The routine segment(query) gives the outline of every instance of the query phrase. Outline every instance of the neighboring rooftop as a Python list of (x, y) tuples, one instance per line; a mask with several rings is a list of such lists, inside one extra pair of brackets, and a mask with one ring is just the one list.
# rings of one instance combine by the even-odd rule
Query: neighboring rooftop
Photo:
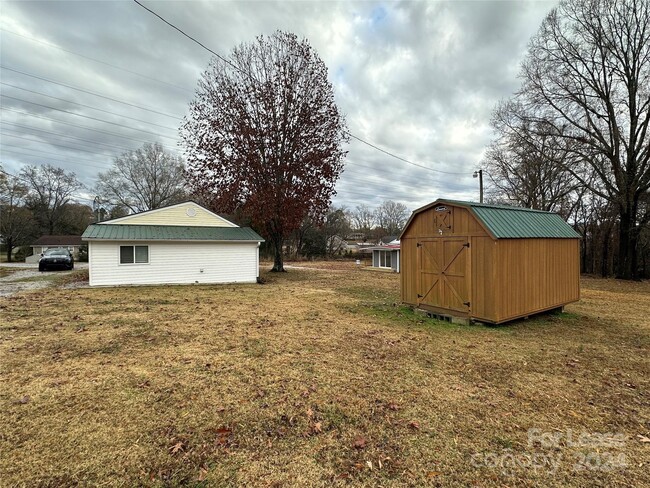
[(44, 235), (39, 238), (30, 245), (33, 246), (79, 246), (83, 245), (81, 236), (75, 235)]
[(139, 225), (101, 224), (91, 224), (80, 237), (84, 240), (135, 240), (150, 241), (169, 240), (192, 241), (249, 241), (261, 242), (265, 240), (251, 229), (246, 227), (209, 227), (187, 226)]

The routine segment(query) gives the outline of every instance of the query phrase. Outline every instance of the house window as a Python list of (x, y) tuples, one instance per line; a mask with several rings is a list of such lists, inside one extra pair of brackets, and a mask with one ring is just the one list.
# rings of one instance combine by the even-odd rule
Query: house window
[(148, 246), (120, 246), (120, 264), (145, 264), (149, 262), (148, 253)]

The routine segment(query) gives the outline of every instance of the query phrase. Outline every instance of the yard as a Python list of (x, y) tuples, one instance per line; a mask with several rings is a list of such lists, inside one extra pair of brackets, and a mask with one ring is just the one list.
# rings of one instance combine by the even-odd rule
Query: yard
[(292, 269), (284, 275), (264, 274), (265, 285), (39, 289), (0, 299), (0, 479), (3, 486), (352, 486), (650, 486), (650, 284), (583, 278), (581, 303), (569, 306), (564, 314), (547, 315), (498, 327), (453, 325), (424, 318), (399, 305), (399, 275), (356, 269), (354, 264), (314, 263), (311, 269)]

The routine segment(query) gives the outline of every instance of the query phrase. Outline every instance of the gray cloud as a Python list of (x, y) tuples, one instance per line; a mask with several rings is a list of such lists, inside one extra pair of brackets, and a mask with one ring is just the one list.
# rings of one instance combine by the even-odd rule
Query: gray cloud
[[(197, 2), (146, 2), (147, 6), (225, 56), (234, 46), (280, 28), (308, 38), (327, 64), (339, 106), (346, 115), (350, 132), (404, 158), (450, 174), (428, 171), (397, 160), (352, 139), (346, 169), (337, 187), (336, 204), (351, 207), (363, 202), (373, 206), (386, 198), (403, 202), (412, 209), (439, 197), (476, 198), (477, 182), (471, 177), (491, 136), (489, 117), (495, 102), (510, 95), (518, 87), (517, 74), (527, 43), (555, 2)], [(90, 189), (98, 172), (109, 167), (114, 157), (147, 141), (158, 141), (179, 153), (177, 128), (186, 112), (198, 79), (210, 60), (210, 54), (131, 2), (4, 2), (0, 35), (2, 65), (34, 76), (3, 69), (0, 73), (2, 100), (0, 126), (1, 160), (7, 171), (18, 172), (22, 165), (49, 162), (75, 172)], [(115, 99), (110, 100), (33, 77), (46, 78)]]

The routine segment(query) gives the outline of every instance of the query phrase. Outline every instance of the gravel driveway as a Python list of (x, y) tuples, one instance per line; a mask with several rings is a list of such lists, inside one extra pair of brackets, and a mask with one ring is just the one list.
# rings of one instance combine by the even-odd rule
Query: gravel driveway
[[(38, 272), (38, 264), (14, 263), (1, 263), (0, 268), (8, 268), (12, 271), (8, 276), (0, 277), (0, 297), (8, 297), (19, 292), (27, 290), (38, 290), (50, 286), (54, 277), (72, 273), (72, 271), (54, 271)], [(75, 269), (86, 269), (89, 265), (86, 263), (75, 263)]]

